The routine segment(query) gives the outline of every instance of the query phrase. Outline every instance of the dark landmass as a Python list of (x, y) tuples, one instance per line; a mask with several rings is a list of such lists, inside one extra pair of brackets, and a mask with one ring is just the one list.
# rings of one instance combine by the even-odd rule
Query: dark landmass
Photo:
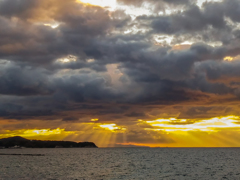
[(8, 138), (0, 139), (0, 148), (97, 148), (97, 147), (94, 143), (90, 142), (80, 142), (64, 141), (46, 141), (34, 140), (30, 140), (17, 136), (16, 137), (12, 137)]

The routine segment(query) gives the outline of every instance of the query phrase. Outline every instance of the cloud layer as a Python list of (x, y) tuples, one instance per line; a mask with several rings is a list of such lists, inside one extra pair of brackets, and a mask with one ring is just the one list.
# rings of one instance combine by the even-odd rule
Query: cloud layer
[[(69, 122), (88, 122), (94, 118), (98, 118), (101, 123), (116, 123), (126, 126), (131, 126), (137, 123), (139, 119), (150, 120), (174, 117), (190, 119), (195, 122), (200, 119), (218, 116), (239, 115), (240, 87), (240, 48), (239, 13), (240, 2), (236, 0), (226, 0), (214, 2), (204, 2), (201, 8), (195, 2), (186, 0), (178, 1), (156, 1), (152, 0), (132, 1), (118, 0), (119, 4), (127, 6), (135, 6), (144, 8), (146, 4), (154, 9), (151, 14), (141, 15), (134, 18), (121, 9), (111, 11), (106, 8), (82, 3), (74, 0), (0, 0), (0, 116), (2, 120), (26, 120), (57, 121), (60, 125)], [(139, 134), (144, 134), (141, 129), (129, 131), (129, 138), (138, 143), (144, 143), (145, 135), (138, 140)], [(162, 134), (161, 142), (173, 142)], [(148, 136), (153, 137), (155, 132)]]

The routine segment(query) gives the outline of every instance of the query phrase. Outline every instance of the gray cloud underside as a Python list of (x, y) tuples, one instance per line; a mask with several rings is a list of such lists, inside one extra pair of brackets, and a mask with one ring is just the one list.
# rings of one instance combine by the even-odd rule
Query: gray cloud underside
[[(240, 61), (227, 62), (222, 59), (227, 56), (238, 56), (240, 51), (240, 31), (238, 30), (240, 2), (236, 0), (225, 0), (221, 2), (214, 2), (205, 3), (201, 9), (188, 1), (171, 1), (171, 3), (183, 4), (187, 7), (181, 12), (166, 15), (159, 15), (139, 16), (134, 20), (122, 11), (110, 12), (100, 7), (80, 5), (73, 0), (66, 1), (62, 0), (1, 0), (0, 5), (0, 66), (0, 116), (4, 119), (62, 119), (66, 121), (80, 120), (85, 121), (95, 117), (103, 121), (133, 121), (139, 119), (153, 119), (164, 116), (177, 115), (184, 118), (203, 118), (221, 115), (238, 114), (240, 91)], [(184, 41), (188, 38), (196, 42), (188, 48), (176, 51), (169, 45), (155, 45), (153, 39), (154, 35), (174, 35), (173, 43)], [(128, 34), (122, 33), (133, 25), (148, 29), (145, 33), (141, 32)], [(44, 24), (58, 22), (59, 26), (54, 29)], [(58, 59), (71, 57), (74, 61), (63, 63)], [(212, 46), (208, 43), (221, 42), (221, 46)], [(115, 64), (114, 68), (108, 65)]]

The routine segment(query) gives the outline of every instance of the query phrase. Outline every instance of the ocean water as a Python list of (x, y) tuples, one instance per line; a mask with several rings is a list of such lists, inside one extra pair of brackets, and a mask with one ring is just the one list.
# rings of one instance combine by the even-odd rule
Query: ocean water
[[(100, 148), (98, 149), (8, 149), (0, 149), (0, 154), (26, 154), (24, 155), (0, 155), (0, 179), (5, 180), (91, 180), (116, 180), (120, 179), (127, 180), (174, 180), (188, 179), (192, 180), (207, 179), (215, 180), (219, 179), (240, 180), (240, 148), (152, 148)], [(31, 156), (31, 154), (41, 154), (44, 156)]]

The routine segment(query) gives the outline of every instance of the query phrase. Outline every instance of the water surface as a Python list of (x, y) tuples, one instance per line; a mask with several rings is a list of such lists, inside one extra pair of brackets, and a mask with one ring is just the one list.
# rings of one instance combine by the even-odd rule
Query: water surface
[[(43, 180), (47, 179), (52, 180), (56, 179), (59, 180), (115, 180), (121, 179), (130, 180), (134, 179), (139, 180), (177, 179), (175, 180), (188, 179), (195, 180), (202, 179), (240, 179), (240, 148), (158, 148), (154, 149), (148, 148), (108, 148), (104, 149), (100, 148), (98, 149), (0, 149), (0, 154), (9, 154), (7, 155), (0, 155), (0, 179), (7, 180)], [(42, 156), (33, 156), (36, 154)]]

